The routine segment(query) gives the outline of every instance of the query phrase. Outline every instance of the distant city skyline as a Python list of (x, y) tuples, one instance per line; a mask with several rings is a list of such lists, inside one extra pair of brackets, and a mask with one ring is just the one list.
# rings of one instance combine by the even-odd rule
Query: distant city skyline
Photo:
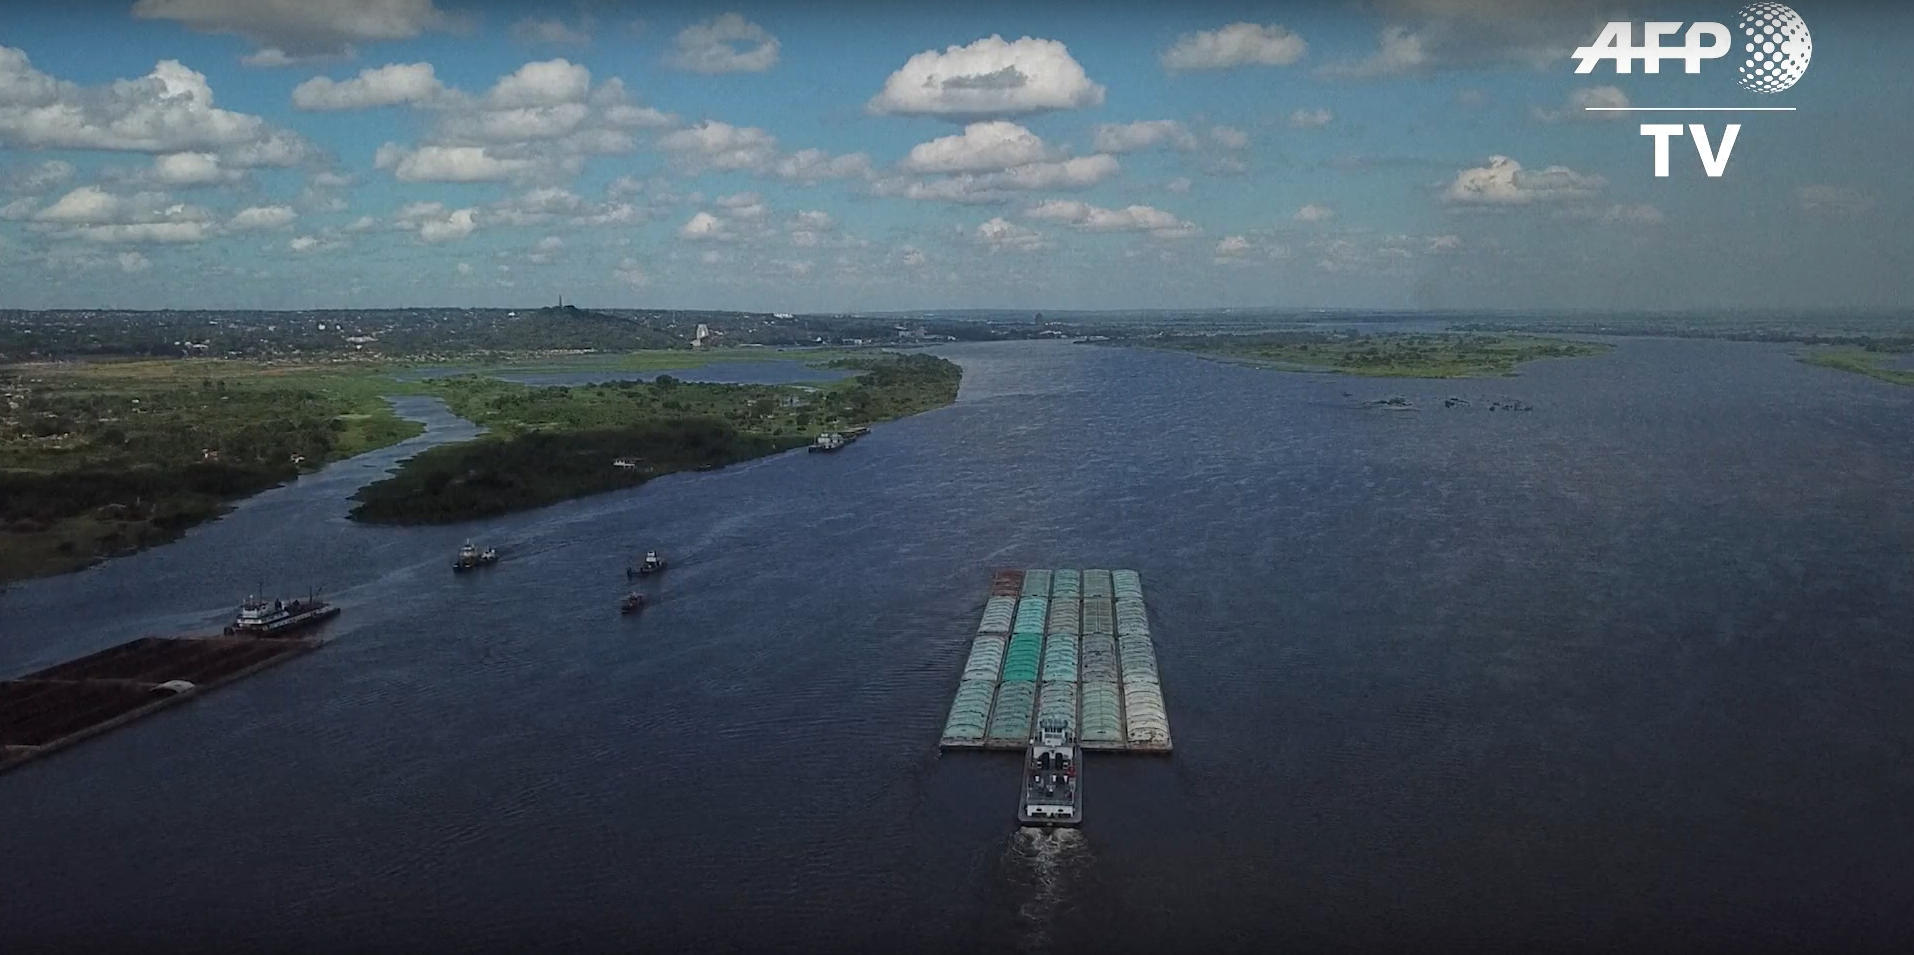
[[(810, 312), (1272, 308), (1475, 309), (1892, 308), (1914, 304), (1914, 192), (1905, 169), (1914, 146), (1914, 86), (1899, 81), (1899, 38), (1914, 33), (1914, 11), (1892, 5), (1794, 2), (1813, 34), (1813, 63), (1793, 89), (1767, 96), (1740, 89), (1726, 58), (1690, 76), (1673, 60), (1658, 74), (1574, 73), (1573, 47), (1592, 43), (1615, 8), (1604, 0), (1357, 0), (1303, 4), (1023, 5), (462, 3), (457, 0), (154, 0), (60, 3), (13, 4), (0, 65), (0, 308), (287, 309), (418, 307), (528, 308), (563, 300), (584, 307)], [(1706, 178), (1687, 139), (1673, 142), (1671, 176), (1656, 179), (1643, 121), (1742, 125), (1725, 176)], [(1633, 4), (1620, 17), (1732, 23), (1740, 3)], [(1590, 112), (1584, 106), (1796, 106), (1796, 112), (1691, 114)]]

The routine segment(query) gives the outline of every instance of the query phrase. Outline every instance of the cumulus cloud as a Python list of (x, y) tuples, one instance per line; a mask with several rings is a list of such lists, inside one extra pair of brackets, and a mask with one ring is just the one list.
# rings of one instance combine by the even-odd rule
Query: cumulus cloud
[(1215, 257), (1219, 259), (1228, 258), (1239, 258), (1247, 254), (1250, 249), (1250, 244), (1243, 235), (1227, 236), (1220, 240), (1214, 250)]
[(1186, 177), (1179, 177), (1172, 180), (1165, 185), (1165, 189), (1170, 192), (1176, 194), (1183, 194), (1188, 193), (1192, 185), (1191, 180)]
[(1326, 206), (1315, 204), (1307, 204), (1298, 209), (1293, 218), (1295, 222), (1310, 224), (1324, 222), (1336, 217), (1334, 211)]
[(314, 56), (351, 54), (355, 42), (411, 39), (428, 30), (445, 29), (454, 21), (434, 6), (433, 0), (349, 0), (345, 2), (318, 2), (314, 0), (137, 0), (130, 11), (135, 18), (172, 20), (198, 32), (238, 34), (262, 48), (255, 65), (279, 65)]
[(1563, 109), (1551, 110), (1538, 107), (1533, 110), (1534, 118), (1544, 122), (1554, 122), (1562, 120), (1581, 121), (1611, 121), (1626, 118), (1626, 114), (1617, 110), (1630, 106), (1630, 102), (1624, 91), (1612, 85), (1573, 89), (1568, 95)]
[(621, 260), (617, 267), (613, 269), (612, 274), (615, 279), (625, 284), (635, 288), (643, 287), (649, 283), (649, 277), (645, 271), (642, 262), (634, 258), (627, 257)]
[(61, 235), (101, 242), (189, 243), (202, 241), (215, 233), (212, 214), (206, 209), (174, 201), (164, 193), (144, 192), (128, 195), (111, 194), (95, 186), (83, 186), (67, 193), (50, 205), (31, 216), (34, 225)]
[(248, 207), (235, 214), (228, 223), (229, 228), (238, 231), (277, 229), (288, 227), (298, 218), (297, 212), (285, 205)]
[(1121, 124), (1101, 124), (1096, 128), (1093, 147), (1100, 153), (1129, 153), (1161, 146), (1168, 146), (1182, 150), (1194, 149), (1197, 145), (1196, 138), (1183, 123), (1173, 120), (1150, 120)]
[(928, 261), (927, 257), (922, 250), (912, 246), (903, 246), (898, 250), (900, 262), (906, 267), (915, 268), (926, 265)]
[(184, 152), (155, 156), (148, 178), (161, 185), (179, 187), (210, 185), (234, 182), (244, 177), (243, 170), (222, 168), (220, 156), (212, 153)]
[(1288, 125), (1293, 128), (1318, 128), (1328, 125), (1334, 117), (1329, 109), (1304, 110), (1299, 108), (1293, 111), (1288, 118)]
[(12, 194), (41, 195), (68, 182), (74, 177), (75, 169), (70, 163), (59, 160), (48, 160), (32, 166), (9, 170), (4, 177), (0, 177), (0, 189)]
[(990, 172), (1043, 161), (1049, 152), (1041, 139), (1023, 127), (1007, 121), (970, 123), (961, 134), (938, 138), (915, 146), (900, 164), (906, 170), (924, 173)]
[(1506, 206), (1589, 198), (1606, 186), (1606, 181), (1598, 176), (1581, 174), (1559, 164), (1534, 171), (1526, 170), (1514, 159), (1500, 155), (1490, 157), (1487, 165), (1461, 170), (1442, 192), (1442, 200), (1446, 203), (1468, 206)]
[(849, 179), (868, 178), (873, 170), (868, 154), (858, 153), (834, 156), (820, 149), (804, 149), (779, 159), (772, 168), (773, 174), (782, 179), (811, 183), (829, 179)]
[(544, 225), (595, 226), (633, 224), (643, 222), (647, 216), (637, 206), (613, 198), (600, 202), (588, 200), (566, 189), (554, 187), (542, 187), (498, 202), (487, 208), (484, 214), (486, 222), (514, 226)]
[(1120, 209), (1106, 209), (1077, 200), (1053, 200), (1040, 202), (1024, 212), (1029, 217), (1066, 223), (1083, 231), (1094, 232), (1146, 232), (1161, 238), (1182, 238), (1195, 235), (1199, 230), (1191, 223), (1163, 210), (1144, 205), (1133, 205)]
[(317, 235), (299, 235), (288, 241), (287, 248), (295, 253), (307, 254), (343, 248), (346, 244), (339, 240)]
[(118, 263), (123, 272), (131, 274), (145, 271), (151, 268), (151, 262), (142, 254), (136, 251), (128, 251), (120, 254), (117, 258)]
[(706, 211), (700, 210), (678, 229), (678, 237), (688, 241), (717, 241), (729, 239), (732, 235), (726, 223), (718, 217)]
[(1318, 71), (1320, 75), (1333, 78), (1364, 79), (1413, 73), (1427, 69), (1433, 62), (1423, 37), (1400, 25), (1389, 25), (1383, 29), (1378, 50), (1365, 58), (1328, 64)]
[(390, 169), (396, 179), (406, 182), (479, 182), (507, 180), (536, 171), (539, 167), (537, 160), (526, 158), (506, 158), (494, 155), (484, 147), (470, 146), (451, 147), (441, 146), (427, 146), (411, 149), (388, 142), (376, 152), (374, 166), (379, 169)]
[(726, 14), (688, 26), (677, 35), (674, 42), (675, 50), (667, 59), (668, 64), (679, 69), (702, 73), (762, 72), (770, 69), (778, 62), (780, 46), (778, 40), (762, 27), (746, 20), (736, 12)]
[(409, 64), (394, 64), (361, 70), (355, 77), (340, 82), (321, 76), (310, 78), (293, 89), (291, 96), (294, 108), (311, 111), (329, 111), (361, 109), (410, 103), (428, 103), (445, 94), (446, 89), (436, 76), (434, 67), (430, 63), (421, 62)]
[(0, 45), (0, 147), (23, 149), (70, 149), (154, 153), (197, 151), (218, 153), (234, 166), (291, 166), (311, 156), (311, 146), (294, 134), (271, 127), (260, 117), (217, 108), (205, 76), (173, 60), (162, 60), (145, 78), (118, 81), (103, 87), (85, 88), (38, 71), (23, 51)]
[(879, 196), (960, 203), (995, 203), (1007, 201), (1016, 193), (1043, 190), (1079, 190), (1092, 187), (1117, 174), (1121, 168), (1113, 156), (1099, 154), (1059, 161), (1031, 163), (998, 172), (979, 174), (966, 173), (935, 180), (879, 179), (872, 184), (872, 193)]
[(464, 238), (472, 234), (478, 227), (479, 210), (471, 207), (452, 210), (438, 202), (416, 202), (403, 207), (395, 217), (394, 224), (398, 229), (415, 232), (421, 242), (437, 244)]
[(1171, 72), (1224, 69), (1248, 65), (1285, 66), (1295, 63), (1305, 55), (1308, 47), (1303, 38), (1279, 25), (1237, 22), (1215, 30), (1185, 34), (1159, 56), (1162, 66)]
[(1219, 125), (1214, 127), (1209, 131), (1212, 142), (1225, 149), (1238, 150), (1247, 148), (1249, 144), (1249, 138), (1247, 133), (1233, 127)]
[(1092, 82), (1062, 42), (1026, 36), (1012, 42), (994, 34), (965, 46), (950, 46), (944, 52), (926, 51), (915, 55), (887, 79), (881, 91), (866, 104), (869, 112), (880, 115), (925, 116), (964, 122), (1102, 105), (1105, 87)]
[(668, 133), (659, 140), (659, 145), (689, 169), (745, 170), (766, 168), (777, 161), (776, 138), (765, 130), (753, 127), (740, 127), (713, 120), (706, 120), (696, 125)]
[(1048, 245), (1041, 233), (1009, 221), (1001, 217), (996, 217), (979, 225), (972, 235), (973, 240), (988, 247), (994, 252), (1005, 250), (1030, 250), (1044, 247)]
[(1802, 211), (1810, 214), (1827, 215), (1855, 215), (1869, 211), (1876, 204), (1873, 196), (1858, 189), (1822, 184), (1801, 186), (1796, 192), (1796, 199)]
[(1212, 253), (1212, 261), (1221, 265), (1238, 266), (1288, 258), (1290, 254), (1289, 246), (1268, 243), (1264, 240), (1243, 235), (1231, 235), (1219, 240)]
[(591, 41), (590, 32), (593, 24), (590, 17), (582, 18), (576, 27), (558, 18), (535, 18), (529, 17), (515, 21), (511, 28), (511, 35), (519, 41), (529, 43), (570, 46), (588, 46)]

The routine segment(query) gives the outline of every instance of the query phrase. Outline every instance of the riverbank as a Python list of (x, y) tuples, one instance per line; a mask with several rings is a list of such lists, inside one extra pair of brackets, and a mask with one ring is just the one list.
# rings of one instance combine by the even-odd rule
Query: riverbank
[(858, 370), (856, 377), (818, 387), (688, 383), (663, 374), (651, 382), (625, 381), (579, 386), (530, 386), (472, 375), (430, 382), (452, 411), (488, 429), (488, 435), (473, 441), (429, 449), (410, 459), (391, 476), (359, 490), (351, 517), (372, 524), (448, 524), (536, 508), (579, 497), (637, 486), (664, 474), (723, 466), (810, 444), (819, 431), (879, 423), (949, 405), (956, 397), (962, 370), (954, 363), (928, 355), (839, 358), (828, 365)]
[(1896, 355), (1870, 351), (1841, 350), (1837, 351), (1817, 351), (1800, 357), (1802, 363), (1860, 374), (1899, 385), (1914, 386), (1914, 371), (1884, 367)]
[(1380, 334), (1308, 331), (1247, 335), (1168, 336), (1135, 342), (1152, 347), (1188, 352), (1221, 360), (1286, 371), (1327, 372), (1376, 377), (1443, 378), (1510, 376), (1522, 363), (1549, 358), (1585, 357), (1606, 353), (1613, 346), (1524, 335), (1442, 334)]

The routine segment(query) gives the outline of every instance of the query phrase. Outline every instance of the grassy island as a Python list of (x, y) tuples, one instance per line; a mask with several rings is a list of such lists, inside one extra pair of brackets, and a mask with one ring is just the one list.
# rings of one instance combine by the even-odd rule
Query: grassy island
[(1284, 370), (1330, 372), (1379, 377), (1454, 378), (1510, 375), (1519, 364), (1539, 359), (1589, 356), (1607, 352), (1611, 346), (1524, 335), (1450, 334), (1388, 334), (1299, 331), (1264, 334), (1187, 336), (1172, 335), (1146, 340), (1151, 346), (1191, 352), (1215, 358)]
[(1860, 374), (1901, 385), (1914, 385), (1914, 371), (1887, 368), (1882, 365), (1891, 355), (1877, 351), (1857, 350), (1815, 351), (1801, 358), (1804, 363)]
[(813, 387), (685, 383), (663, 374), (651, 382), (626, 381), (575, 387), (537, 387), (465, 375), (429, 383), (456, 413), (488, 428), (489, 434), (477, 440), (430, 449), (407, 461), (394, 475), (360, 490), (352, 517), (367, 522), (404, 524), (449, 523), (540, 507), (568, 499), (635, 486), (663, 474), (724, 465), (809, 444), (819, 431), (900, 418), (954, 402), (962, 374), (958, 365), (933, 356), (916, 354), (838, 359), (828, 364), (861, 372), (845, 381)]
[(0, 368), (0, 581), (73, 571), (103, 558), (174, 540), (192, 526), (219, 514), (234, 501), (285, 482), (308, 470), (419, 434), (422, 426), (396, 416), (368, 380), (309, 367), (211, 361), (141, 361), (72, 365), (34, 365)]

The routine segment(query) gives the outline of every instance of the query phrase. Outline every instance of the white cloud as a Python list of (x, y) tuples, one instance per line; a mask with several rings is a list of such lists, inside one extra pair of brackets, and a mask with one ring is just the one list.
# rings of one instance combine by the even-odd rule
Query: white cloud
[(31, 167), (11, 170), (0, 184), (6, 193), (38, 196), (73, 179), (75, 169), (70, 163), (59, 160), (47, 160)]
[(1193, 224), (1163, 210), (1144, 205), (1133, 205), (1120, 209), (1106, 209), (1076, 200), (1053, 200), (1042, 201), (1024, 212), (1029, 217), (1067, 223), (1083, 231), (1096, 232), (1147, 232), (1160, 238), (1182, 238), (1194, 235), (1199, 231)]
[(923, 173), (991, 172), (1043, 161), (1049, 152), (1041, 139), (1022, 126), (1006, 121), (989, 121), (969, 124), (961, 134), (946, 136), (916, 145), (899, 165), (906, 170)]
[(752, 192), (729, 195), (720, 197), (715, 202), (729, 219), (746, 221), (757, 221), (766, 218), (769, 212), (758, 193)]
[(1327, 125), (1333, 120), (1333, 115), (1329, 109), (1304, 110), (1300, 108), (1293, 111), (1288, 118), (1288, 124), (1293, 128), (1319, 128)]
[(702, 73), (761, 72), (768, 70), (778, 62), (780, 45), (778, 40), (762, 27), (748, 21), (735, 12), (726, 14), (688, 26), (674, 40), (675, 50), (667, 59), (668, 64), (679, 69)]
[(1400, 25), (1392, 25), (1383, 28), (1378, 51), (1363, 59), (1329, 64), (1318, 71), (1321, 75), (1336, 78), (1363, 79), (1412, 73), (1426, 69), (1433, 63), (1423, 37)]
[(634, 224), (644, 221), (645, 213), (637, 207), (614, 197), (602, 202), (589, 201), (566, 189), (555, 187), (541, 187), (496, 203), (485, 211), (486, 222), (515, 226), (554, 224), (576, 226), (592, 226)]
[(563, 249), (565, 244), (559, 236), (545, 236), (534, 246), (534, 250), (527, 255), (527, 259), (536, 264), (547, 264), (555, 260), (558, 252)]
[(644, 270), (643, 265), (638, 259), (628, 257), (623, 259), (613, 271), (613, 277), (619, 281), (635, 288), (642, 287), (649, 284), (649, 277)]
[(353, 0), (324, 3), (313, 0), (137, 0), (130, 11), (135, 18), (172, 20), (199, 32), (238, 34), (273, 54), (264, 58), (269, 63), (319, 55), (350, 54), (354, 42), (401, 40), (418, 36), (421, 32), (448, 27), (453, 21), (429, 0)]
[(819, 210), (805, 210), (800, 212), (794, 217), (793, 224), (795, 228), (806, 231), (819, 232), (831, 231), (836, 228), (837, 223), (829, 213)]
[(1094, 148), (1100, 153), (1128, 153), (1165, 145), (1184, 150), (1196, 149), (1196, 138), (1183, 123), (1173, 120), (1148, 120), (1122, 124), (1102, 124), (1097, 127), (1094, 138)]
[(1165, 189), (1170, 192), (1176, 194), (1183, 194), (1188, 193), (1192, 185), (1191, 180), (1185, 177), (1180, 177), (1170, 181), (1165, 185)]
[(1120, 168), (1116, 159), (1106, 155), (1094, 155), (1055, 162), (1034, 163), (1009, 169), (992, 177), (1005, 188), (1029, 191), (1042, 190), (1073, 190), (1089, 188), (1117, 174)]
[(1293, 217), (1294, 221), (1301, 223), (1318, 223), (1327, 221), (1335, 217), (1335, 212), (1328, 207), (1316, 204), (1307, 204), (1298, 209)]
[(1225, 237), (1219, 241), (1214, 250), (1215, 257), (1219, 259), (1230, 258), (1239, 258), (1248, 254), (1251, 246), (1244, 236), (1234, 235)]
[(705, 211), (698, 211), (678, 231), (678, 237), (688, 241), (714, 241), (727, 239), (732, 236), (723, 220)]
[(461, 275), (469, 275), (473, 273), (473, 267), (468, 263), (460, 262), (455, 265), (456, 272)]
[(151, 268), (151, 262), (142, 254), (136, 251), (129, 251), (120, 254), (117, 258), (119, 265), (123, 272), (129, 273), (136, 273), (145, 271)]
[(1821, 184), (1801, 186), (1796, 191), (1796, 199), (1802, 211), (1811, 214), (1834, 214), (1855, 215), (1869, 211), (1876, 204), (1873, 196), (1858, 189)]
[(392, 170), (396, 179), (407, 182), (477, 182), (506, 180), (533, 172), (540, 166), (536, 160), (502, 158), (491, 154), (486, 147), (468, 146), (455, 147), (431, 146), (410, 149), (388, 142), (378, 150), (375, 156), (375, 168)]
[(592, 22), (589, 17), (581, 19), (580, 23), (575, 27), (558, 18), (528, 18), (516, 21), (511, 28), (512, 37), (523, 42), (556, 45), (585, 46), (590, 44)]
[[(1611, 110), (1628, 107), (1630, 103), (1626, 93), (1617, 87), (1611, 85), (1573, 89), (1568, 95), (1565, 106), (1559, 110), (1549, 110), (1538, 107), (1531, 112), (1536, 119), (1545, 122), (1553, 122), (1565, 119), (1573, 121), (1611, 121), (1626, 118), (1627, 113)], [(1591, 111), (1590, 107), (1605, 108), (1599, 111)]]
[(108, 193), (95, 186), (84, 186), (68, 192), (53, 204), (30, 216), (36, 226), (67, 236), (101, 242), (198, 242), (212, 236), (215, 230), (211, 213), (200, 207), (175, 202), (164, 193), (144, 192), (125, 196)]
[(297, 212), (288, 206), (280, 205), (248, 207), (235, 214), (227, 225), (235, 231), (243, 231), (284, 228), (290, 226), (298, 217)]
[(583, 102), (590, 91), (590, 71), (583, 66), (561, 58), (547, 61), (528, 62), (512, 73), (500, 78), (486, 95), (484, 105), (492, 109), (514, 109), (530, 107), (544, 107)]
[(1053, 162), (1032, 163), (993, 173), (981, 174), (966, 173), (927, 181), (899, 179), (880, 179), (871, 184), (873, 194), (885, 197), (960, 203), (992, 203), (1008, 201), (1014, 193), (1045, 190), (1079, 190), (1092, 187), (1117, 174), (1121, 168), (1115, 157), (1099, 154)]
[(1026, 36), (1010, 42), (995, 34), (964, 46), (952, 46), (940, 53), (934, 50), (916, 54), (887, 79), (882, 90), (866, 104), (869, 111), (878, 115), (927, 116), (959, 121), (1009, 117), (1101, 105), (1106, 89), (1090, 80), (1062, 42)]
[(772, 168), (773, 174), (784, 179), (812, 183), (828, 179), (849, 179), (868, 178), (872, 172), (870, 158), (862, 152), (833, 157), (820, 149), (804, 149), (779, 159)]
[(916, 268), (926, 265), (928, 260), (924, 252), (914, 246), (905, 246), (899, 249), (900, 260), (905, 267)]
[(88, 89), (37, 71), (23, 51), (0, 45), (0, 148), (92, 150), (156, 153), (196, 151), (221, 153), (234, 166), (290, 166), (309, 156), (312, 148), (296, 135), (271, 127), (260, 117), (217, 108), (205, 76), (173, 60), (161, 60), (147, 76)]
[(1241, 130), (1231, 127), (1218, 125), (1212, 128), (1210, 134), (1211, 140), (1224, 149), (1239, 150), (1247, 148), (1249, 144), (1249, 136)]
[(1295, 63), (1306, 54), (1307, 46), (1303, 38), (1281, 26), (1239, 22), (1214, 30), (1185, 34), (1170, 48), (1159, 55), (1163, 67), (1171, 72), (1222, 69), (1249, 65), (1286, 66)]
[(416, 232), (420, 240), (427, 243), (438, 243), (465, 238), (477, 229), (479, 212), (475, 207), (449, 210), (440, 202), (416, 202), (407, 205), (395, 217), (395, 225), (401, 229)]
[(185, 152), (156, 156), (150, 174), (151, 181), (168, 186), (194, 186), (233, 182), (243, 177), (243, 171), (222, 168), (219, 155), (211, 153)]
[(1048, 245), (1041, 233), (1009, 221), (1001, 217), (997, 217), (980, 224), (973, 233), (973, 240), (989, 247), (993, 252), (1005, 250), (1030, 250), (1044, 247)]
[(288, 249), (296, 253), (304, 254), (340, 248), (344, 246), (344, 242), (313, 235), (301, 235), (289, 240), (287, 244)]
[(1426, 253), (1431, 254), (1442, 254), (1455, 252), (1461, 250), (1464, 244), (1460, 236), (1452, 234), (1427, 237), (1426, 244)]
[(1461, 170), (1441, 194), (1443, 202), (1463, 205), (1504, 206), (1587, 198), (1606, 186), (1606, 181), (1598, 176), (1581, 174), (1563, 166), (1552, 166), (1536, 171), (1525, 170), (1519, 162), (1504, 156), (1491, 156), (1486, 166)]
[(446, 94), (446, 89), (436, 76), (434, 67), (426, 62), (395, 64), (361, 70), (355, 77), (340, 82), (318, 75), (293, 88), (291, 99), (295, 108), (310, 111), (332, 111), (362, 109), (410, 103), (429, 103)]
[(768, 168), (777, 161), (776, 138), (764, 130), (753, 127), (739, 127), (713, 120), (706, 120), (694, 126), (672, 132), (659, 139), (659, 145), (677, 158), (680, 163), (694, 170), (708, 168), (723, 170), (752, 170)]

